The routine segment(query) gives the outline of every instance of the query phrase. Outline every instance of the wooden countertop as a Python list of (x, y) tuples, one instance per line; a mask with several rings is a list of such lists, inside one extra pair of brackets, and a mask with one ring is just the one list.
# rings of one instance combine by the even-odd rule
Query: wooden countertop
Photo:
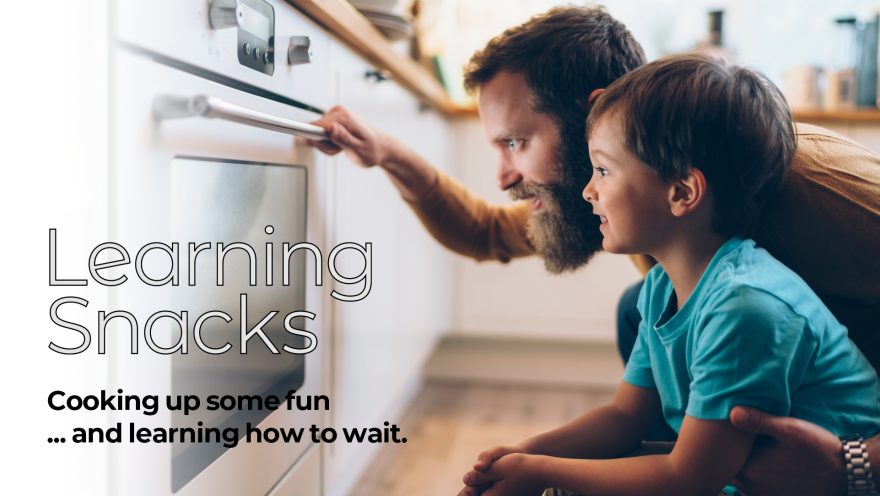
[(832, 122), (845, 123), (876, 123), (880, 124), (880, 109), (876, 108), (857, 108), (853, 109), (842, 109), (831, 111), (820, 109), (794, 109), (793, 114), (795, 121), (799, 122), (816, 123), (828, 123)]

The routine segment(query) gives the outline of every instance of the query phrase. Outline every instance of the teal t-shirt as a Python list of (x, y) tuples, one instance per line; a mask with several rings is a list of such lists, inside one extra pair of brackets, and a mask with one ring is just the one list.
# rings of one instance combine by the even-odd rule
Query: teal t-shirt
[(733, 237), (721, 247), (708, 266), (690, 297), (678, 312), (671, 281), (659, 263), (648, 273), (637, 304), (642, 317), (637, 341), (622, 378), (630, 384), (658, 389), (664, 417), (677, 433), (686, 414), (703, 419), (727, 419), (732, 408), (738, 405), (752, 406), (775, 415), (800, 418), (821, 426), (837, 435), (860, 434), (867, 438), (880, 432), (880, 392), (877, 375), (866, 359), (847, 336), (847, 332), (801, 278), (751, 241)]

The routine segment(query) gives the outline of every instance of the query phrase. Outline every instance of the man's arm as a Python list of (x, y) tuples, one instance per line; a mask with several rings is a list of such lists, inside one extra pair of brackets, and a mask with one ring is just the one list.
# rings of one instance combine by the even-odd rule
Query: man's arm
[(525, 226), (529, 214), (528, 205), (522, 202), (504, 206), (492, 205), (472, 194), (462, 185), (434, 168), (423, 158), (393, 138), (369, 125), (360, 118), (341, 107), (335, 107), (314, 123), (328, 130), (331, 141), (308, 141), (314, 146), (330, 156), (344, 151), (351, 162), (364, 167), (378, 166), (384, 170), (426, 228), (437, 241), (454, 252), (479, 260), (496, 260), (507, 262), (512, 258), (533, 255), (535, 249), (527, 242)]
[(416, 201), (426, 194), (437, 182), (437, 172), (426, 160), (391, 137), (368, 124), (359, 117), (349, 112), (343, 107), (335, 106), (320, 119), (310, 124), (326, 128), (331, 141), (322, 141), (306, 140), (312, 145), (328, 155), (335, 155), (343, 151), (351, 162), (362, 167), (378, 166), (386, 171), (403, 198), (408, 201)]
[[(748, 433), (770, 436), (766, 440), (757, 442), (746, 464), (737, 476), (738, 486), (751, 496), (842, 496), (846, 494), (846, 469), (843, 462), (842, 445), (835, 435), (820, 427), (800, 419), (773, 416), (761, 411), (745, 407), (736, 407), (731, 411), (730, 419), (734, 426)], [(876, 487), (880, 487), (880, 476), (876, 467), (880, 466), (880, 434), (865, 441)]]

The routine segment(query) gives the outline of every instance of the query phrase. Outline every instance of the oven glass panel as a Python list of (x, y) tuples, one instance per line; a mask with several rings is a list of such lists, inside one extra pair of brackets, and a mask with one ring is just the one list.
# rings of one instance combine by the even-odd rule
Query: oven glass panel
[[(267, 409), (208, 411), (205, 400), (209, 395), (237, 397), (241, 395), (275, 395), (282, 399), (287, 391), (300, 388), (304, 380), (304, 355), (293, 355), (282, 350), (284, 345), (296, 348), (306, 348), (306, 340), (284, 330), (284, 317), (291, 312), (305, 310), (306, 250), (297, 250), (290, 258), (289, 285), (283, 285), (283, 242), (294, 244), (306, 241), (306, 210), (307, 180), (305, 167), (252, 163), (177, 156), (171, 163), (171, 223), (173, 240), (180, 243), (181, 281), (173, 290), (175, 308), (188, 310), (190, 329), (199, 317), (208, 311), (223, 311), (233, 319), (228, 323), (222, 318), (209, 318), (203, 325), (201, 335), (205, 345), (218, 349), (229, 343), (232, 349), (222, 354), (208, 354), (190, 340), (188, 355), (177, 353), (172, 356), (172, 396), (197, 395), (202, 401), (202, 407), (186, 416), (183, 410), (172, 411), (173, 428), (214, 429), (238, 428), (238, 440), (245, 436), (247, 423), (255, 426), (272, 412)], [(176, 492), (228, 450), (213, 436), (210, 442), (172, 443), (172, 491)], [(241, 294), (247, 294), (247, 331), (251, 330), (271, 311), (279, 312), (262, 329), (280, 353), (274, 355), (257, 335), (247, 342), (247, 354), (241, 354)], [(237, 242), (249, 244), (256, 256), (257, 286), (250, 286), (250, 258), (245, 250), (232, 250), (225, 256), (222, 287), (217, 284), (217, 242), (227, 245)], [(209, 242), (211, 247), (199, 253), (194, 264), (196, 285), (188, 285), (190, 242), (198, 245)], [(272, 244), (272, 286), (267, 285), (267, 242)], [(304, 318), (291, 320), (292, 327), (305, 330)], [(167, 337), (173, 344), (177, 337), (170, 329)]]

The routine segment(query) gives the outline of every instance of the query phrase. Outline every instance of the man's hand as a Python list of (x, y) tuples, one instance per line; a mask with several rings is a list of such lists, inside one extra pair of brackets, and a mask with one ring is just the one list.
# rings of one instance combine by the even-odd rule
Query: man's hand
[(393, 138), (371, 126), (359, 117), (340, 106), (336, 106), (312, 124), (325, 128), (330, 136), (330, 141), (321, 141), (307, 140), (307, 142), (328, 155), (334, 155), (344, 151), (349, 160), (355, 164), (364, 167), (379, 166), (386, 171), (404, 199), (408, 201), (415, 201), (423, 197), (438, 181), (438, 173), (426, 160)]
[(331, 155), (344, 151), (351, 162), (364, 167), (370, 167), (386, 163), (390, 157), (390, 149), (395, 142), (388, 136), (369, 125), (359, 117), (340, 106), (335, 106), (320, 119), (310, 124), (325, 128), (330, 136), (330, 141), (321, 141), (307, 140), (310, 144), (326, 154)]
[(745, 465), (732, 483), (748, 496), (827, 496), (844, 495), (846, 491), (846, 473), (839, 439), (832, 433), (812, 423), (790, 417), (777, 417), (752, 408), (739, 406), (730, 411), (730, 420), (735, 427), (747, 432), (770, 437), (766, 438), (758, 437)]
[[(463, 481), (467, 486), (460, 492), (458, 496), (476, 496), (480, 494), (484, 496), (540, 496), (545, 488), (545, 484), (540, 479), (536, 464), (537, 456), (518, 453), (511, 453), (494, 459), (488, 467), (481, 471), (473, 470), (464, 475)], [(489, 450), (481, 455), (493, 450)]]

